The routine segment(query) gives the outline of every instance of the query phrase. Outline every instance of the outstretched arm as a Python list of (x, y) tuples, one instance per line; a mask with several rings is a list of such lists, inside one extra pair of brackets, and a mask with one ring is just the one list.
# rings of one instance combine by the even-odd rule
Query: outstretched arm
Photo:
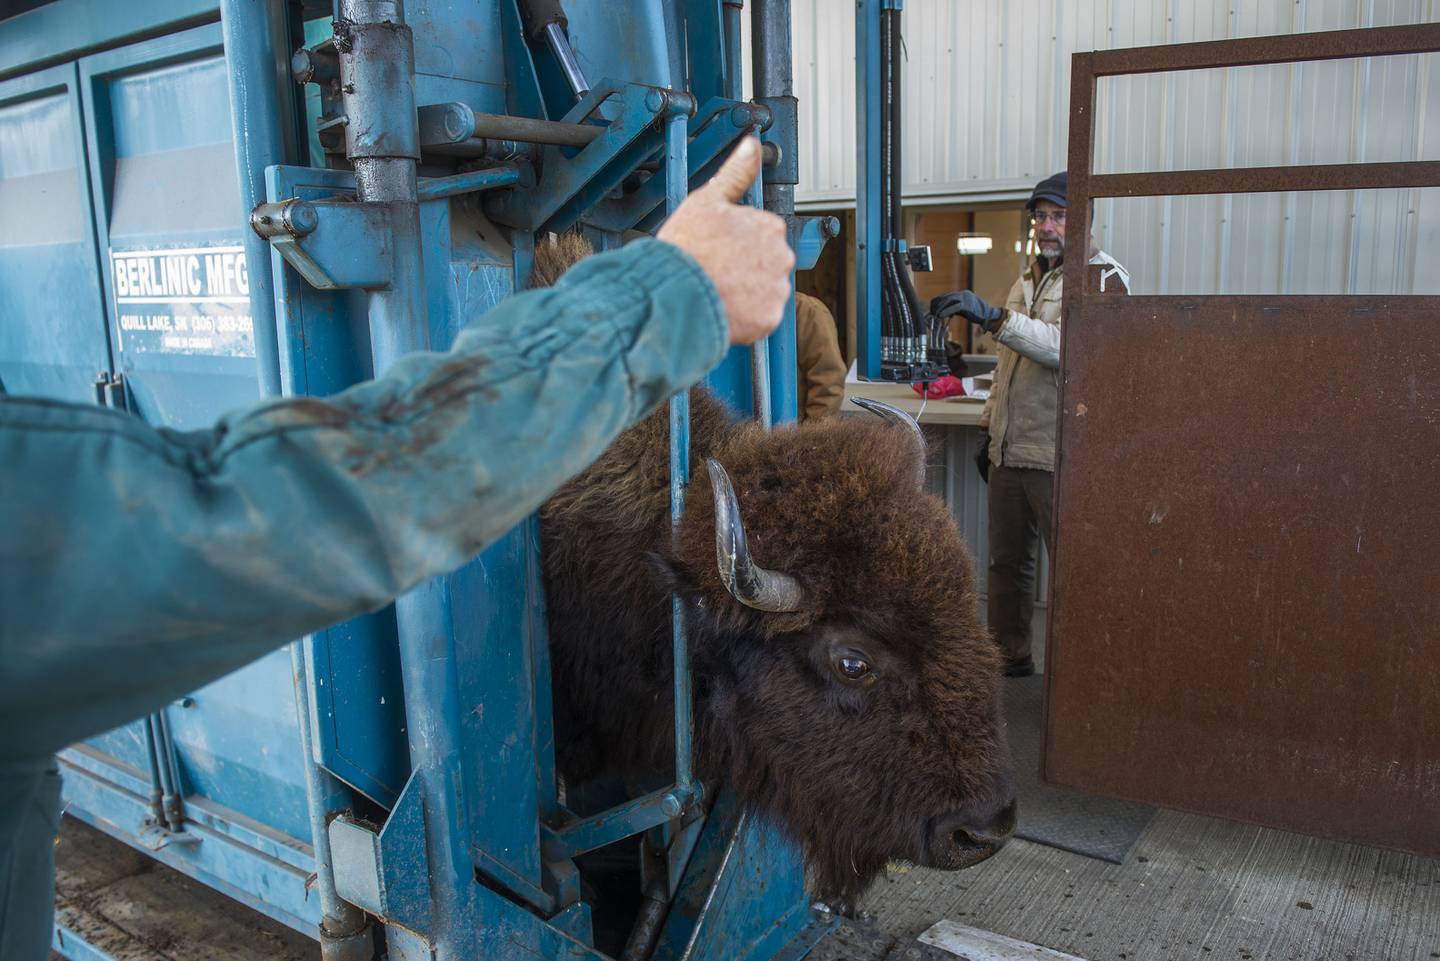
[(211, 430), (184, 434), (151, 428), (133, 417), (98, 408), (39, 400), (0, 400), (0, 700), (0, 727), (19, 733), (0, 749), (35, 757), (112, 726), (234, 669), (283, 642), (386, 603), (422, 579), (460, 566), (538, 506), (557, 486), (592, 462), (623, 429), (718, 363), (731, 339), (719, 296), (696, 261), (670, 244), (648, 240), (580, 264), (553, 289), (513, 296), (459, 335), (451, 352), (408, 355), (382, 377), (326, 399), (288, 397), (224, 418)]

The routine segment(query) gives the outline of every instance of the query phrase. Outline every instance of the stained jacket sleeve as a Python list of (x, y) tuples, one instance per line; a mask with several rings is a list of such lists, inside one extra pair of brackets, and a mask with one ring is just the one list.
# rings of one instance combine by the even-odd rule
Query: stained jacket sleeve
[(42, 755), (133, 717), (239, 667), (278, 644), (384, 604), (423, 579), (460, 566), (536, 508), (556, 487), (588, 465), (622, 430), (719, 362), (727, 348), (727, 327), (718, 295), (696, 263), (672, 245), (646, 240), (579, 264), (555, 287), (512, 297), (462, 331), (450, 352), (410, 354), (383, 376), (326, 399), (287, 397), (223, 418), (213, 429), (189, 434), (155, 429), (126, 414), (45, 400), (0, 400), (0, 731), (0, 760)]

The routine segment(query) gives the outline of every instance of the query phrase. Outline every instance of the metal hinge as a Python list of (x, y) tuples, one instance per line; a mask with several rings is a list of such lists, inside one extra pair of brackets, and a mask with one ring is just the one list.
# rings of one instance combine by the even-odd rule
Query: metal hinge
[(112, 374), (103, 370), (97, 376), (94, 385), (96, 404), (123, 411), (129, 411), (128, 398), (123, 374)]

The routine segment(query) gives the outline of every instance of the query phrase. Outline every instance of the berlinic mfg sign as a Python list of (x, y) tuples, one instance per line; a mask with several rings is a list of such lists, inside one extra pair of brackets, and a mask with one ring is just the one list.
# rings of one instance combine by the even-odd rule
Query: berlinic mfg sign
[(247, 268), (242, 246), (201, 247), (111, 251), (112, 275), (121, 352), (255, 357)]

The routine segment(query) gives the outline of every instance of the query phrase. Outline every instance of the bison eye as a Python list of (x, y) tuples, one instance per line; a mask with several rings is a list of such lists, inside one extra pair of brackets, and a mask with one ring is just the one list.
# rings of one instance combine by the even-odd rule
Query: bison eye
[(834, 665), (842, 680), (851, 683), (867, 684), (874, 681), (870, 665), (864, 658), (851, 654), (841, 654), (835, 657)]

